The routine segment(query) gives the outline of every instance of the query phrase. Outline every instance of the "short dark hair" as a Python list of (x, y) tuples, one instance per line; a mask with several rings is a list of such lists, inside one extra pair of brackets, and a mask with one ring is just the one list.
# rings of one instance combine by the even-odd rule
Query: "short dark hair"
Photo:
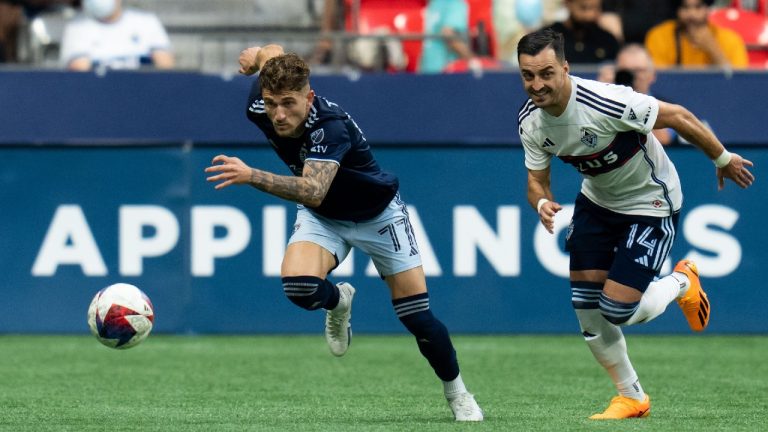
[(550, 28), (544, 28), (525, 35), (519, 42), (517, 46), (517, 52), (518, 60), (521, 54), (534, 56), (538, 54), (543, 50), (547, 48), (553, 48), (557, 59), (561, 63), (565, 63), (564, 44), (564, 38), (562, 33), (557, 32)]
[(301, 57), (294, 53), (287, 53), (271, 58), (263, 65), (259, 75), (259, 82), (262, 89), (275, 93), (279, 93), (287, 91), (298, 91), (304, 88), (309, 82), (310, 69)]

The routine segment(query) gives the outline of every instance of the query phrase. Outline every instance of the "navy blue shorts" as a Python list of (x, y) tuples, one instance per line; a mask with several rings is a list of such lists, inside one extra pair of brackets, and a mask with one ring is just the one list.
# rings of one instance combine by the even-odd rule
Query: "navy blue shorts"
[(570, 252), (570, 270), (607, 270), (609, 279), (644, 292), (649, 284), (657, 277), (674, 241), (679, 213), (666, 217), (658, 217), (620, 214), (596, 205), (580, 193), (576, 199), (573, 217), (566, 238), (566, 251)]

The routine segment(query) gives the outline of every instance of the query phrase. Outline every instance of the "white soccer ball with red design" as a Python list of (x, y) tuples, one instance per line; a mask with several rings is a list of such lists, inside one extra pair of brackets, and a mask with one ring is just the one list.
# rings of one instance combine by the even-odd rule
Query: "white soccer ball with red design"
[(88, 324), (93, 335), (103, 344), (111, 348), (126, 349), (138, 344), (148, 336), (153, 326), (154, 316), (153, 306), (150, 300), (140, 289), (133, 285), (122, 283), (117, 283), (100, 290), (93, 298), (88, 311)]

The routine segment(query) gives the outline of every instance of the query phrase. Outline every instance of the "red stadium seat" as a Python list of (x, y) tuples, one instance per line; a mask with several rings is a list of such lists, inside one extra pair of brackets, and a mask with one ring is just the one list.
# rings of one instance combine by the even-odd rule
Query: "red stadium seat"
[[(346, 0), (346, 27), (349, 32), (356, 30), (362, 34), (371, 34), (378, 28), (385, 27), (392, 33), (396, 34), (415, 33), (422, 34), (424, 28), (423, 15), (427, 0), (360, 0), (359, 14), (357, 23), (355, 23), (351, 12), (353, 0)], [(403, 40), (403, 49), (408, 60), (406, 70), (414, 73), (417, 69), (422, 46), (422, 40)]]
[[(448, 73), (465, 73), (470, 72), (469, 61), (465, 59), (459, 59), (452, 62), (443, 69), (443, 72)], [(483, 71), (497, 71), (503, 69), (503, 63), (490, 57), (480, 57), (478, 60)]]
[(496, 43), (496, 39), (493, 21), (493, 0), (466, 0), (469, 10), (469, 26), (470, 34), (475, 46), (472, 48), (477, 51), (480, 47), (480, 39), (487, 38), (487, 52), (476, 52), (477, 55), (495, 57), (497, 50)]
[(759, 0), (756, 11), (740, 8), (740, 1), (734, 0), (729, 8), (715, 9), (710, 15), (710, 21), (715, 24), (728, 28), (738, 33), (742, 38), (747, 46), (749, 62), (750, 66), (755, 68), (768, 69), (768, 19), (766, 16), (766, 9), (768, 0)]
[[(425, 9), (422, 7), (400, 12), (394, 19), (394, 26), (397, 34), (424, 34), (424, 17)], [(422, 39), (404, 39), (402, 42), (404, 51), (408, 60), (406, 71), (413, 72), (417, 71), (422, 49)]]

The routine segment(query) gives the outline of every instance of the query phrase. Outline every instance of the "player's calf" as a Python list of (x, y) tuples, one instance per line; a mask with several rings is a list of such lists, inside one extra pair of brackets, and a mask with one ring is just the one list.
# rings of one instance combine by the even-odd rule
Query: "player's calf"
[(455, 351), (446, 328), (432, 313), (429, 307), (429, 297), (427, 292), (409, 297), (393, 300), (393, 305), (399, 319), (403, 324), (416, 339), (420, 351), (432, 367), (439, 378), (444, 381), (452, 381), (459, 373), (458, 364)]

